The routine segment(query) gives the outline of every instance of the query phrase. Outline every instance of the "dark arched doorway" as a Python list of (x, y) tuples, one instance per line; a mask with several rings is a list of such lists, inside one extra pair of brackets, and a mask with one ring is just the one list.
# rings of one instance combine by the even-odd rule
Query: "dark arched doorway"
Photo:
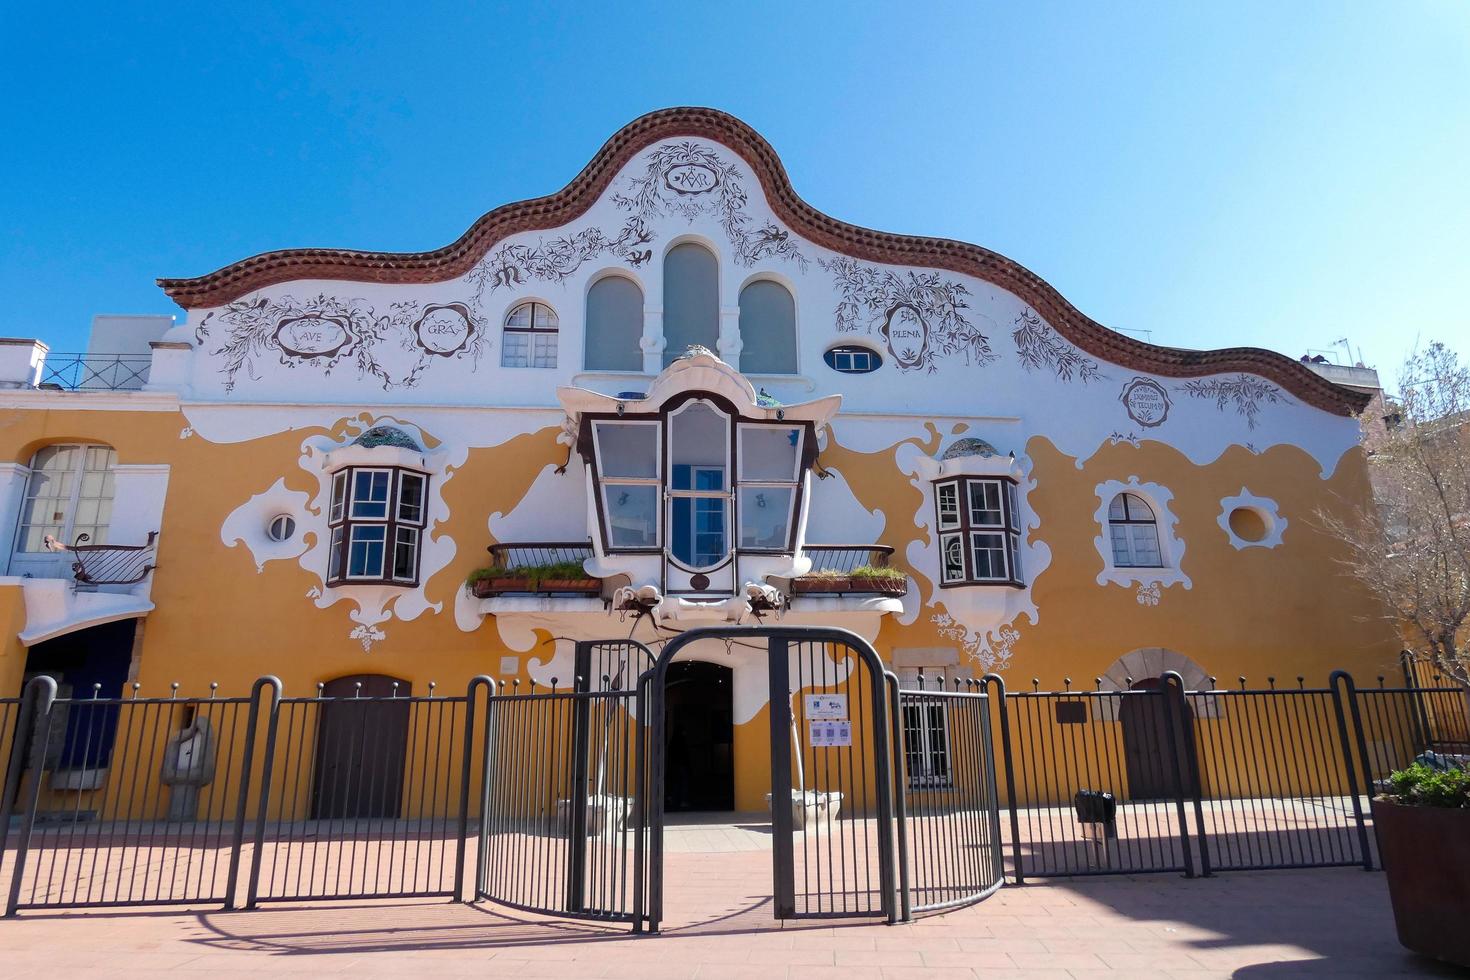
[(1161, 678), (1153, 677), (1134, 682), (1130, 690), (1151, 692), (1149, 697), (1122, 697), (1119, 710), (1130, 799), (1144, 800), (1176, 797), (1178, 792), (1179, 764), (1178, 750), (1193, 752), (1193, 712), (1182, 697), (1175, 704), (1183, 713), (1183, 722), (1177, 735), (1172, 737), (1169, 728), (1169, 711), (1165, 701), (1167, 691)]
[(312, 819), (373, 818), (398, 818), (400, 812), (411, 712), (411, 683), (379, 673), (340, 677), (325, 684), (319, 709), (318, 732), (312, 811)]
[(731, 668), (700, 661), (683, 661), (669, 665), (665, 690), (666, 724), (665, 778), (664, 782), (665, 810), (671, 812), (727, 811), (734, 808), (732, 673)]

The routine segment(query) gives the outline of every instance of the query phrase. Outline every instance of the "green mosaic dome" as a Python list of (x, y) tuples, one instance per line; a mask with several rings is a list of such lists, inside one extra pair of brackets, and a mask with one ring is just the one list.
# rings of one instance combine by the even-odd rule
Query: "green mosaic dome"
[(998, 451), (990, 444), (984, 440), (977, 438), (962, 438), (951, 444), (943, 453), (941, 459), (946, 460), (963, 457), (976, 456), (988, 458), (998, 455)]
[(374, 426), (361, 434), (353, 441), (352, 445), (374, 448), (382, 446), (387, 446), (406, 449), (418, 452), (422, 451), (420, 446), (405, 432), (397, 427), (389, 426)]

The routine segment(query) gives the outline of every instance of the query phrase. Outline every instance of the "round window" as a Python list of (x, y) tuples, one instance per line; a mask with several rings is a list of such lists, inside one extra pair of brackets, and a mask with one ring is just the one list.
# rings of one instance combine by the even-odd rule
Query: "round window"
[(290, 539), (295, 534), (296, 522), (291, 516), (282, 514), (273, 518), (268, 525), (268, 535), (272, 541), (284, 542)]
[(1230, 511), (1228, 518), (1230, 530), (1242, 541), (1253, 543), (1261, 542), (1267, 535), (1269, 530), (1265, 516), (1256, 508), (1238, 507)]

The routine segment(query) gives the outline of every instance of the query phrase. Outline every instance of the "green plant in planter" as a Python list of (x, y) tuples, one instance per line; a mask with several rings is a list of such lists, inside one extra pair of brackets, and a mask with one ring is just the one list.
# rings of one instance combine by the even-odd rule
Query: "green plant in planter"
[(893, 583), (902, 584), (907, 582), (907, 573), (898, 568), (883, 566), (863, 565), (854, 568), (848, 575), (854, 579), (861, 579), (885, 583)]
[(805, 579), (830, 580), (846, 578), (856, 580), (863, 580), (884, 583), (905, 583), (908, 575), (900, 569), (884, 566), (862, 565), (845, 572), (831, 568), (816, 569), (800, 576)]
[(467, 576), (466, 585), (472, 586), (479, 581), (493, 579), (505, 579), (528, 580), (532, 588), (538, 587), (542, 581), (559, 580), (583, 580), (589, 578), (582, 561), (578, 560), (561, 561), (518, 566), (511, 568), (493, 566), (474, 570)]
[(1470, 808), (1470, 771), (1455, 768), (1439, 769), (1422, 762), (1416, 762), (1406, 768), (1393, 772), (1386, 780), (1386, 792), (1382, 795), (1386, 800), (1404, 805), (1449, 808)]

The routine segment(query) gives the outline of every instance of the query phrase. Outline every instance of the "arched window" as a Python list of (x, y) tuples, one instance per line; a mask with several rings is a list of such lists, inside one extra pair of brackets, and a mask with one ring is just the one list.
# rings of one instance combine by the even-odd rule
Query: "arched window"
[(535, 302), (526, 302), (515, 307), (506, 318), (503, 331), (501, 367), (516, 367), (555, 368), (557, 364), (558, 332), (559, 322), (556, 313), (548, 306)]
[(607, 276), (593, 284), (586, 297), (585, 369), (594, 370), (642, 371), (641, 341), (643, 313), (643, 295), (637, 284), (621, 276)]
[(767, 280), (758, 280), (747, 285), (741, 292), (739, 299), (739, 326), (742, 345), (739, 368), (743, 373), (766, 374), (794, 374), (797, 370), (795, 305), (791, 293), (781, 284)]
[(717, 260), (709, 250), (697, 244), (686, 243), (675, 246), (666, 254), (664, 262), (664, 304), (663, 321), (665, 341), (664, 366), (671, 364), (691, 346), (698, 345), (716, 351), (719, 337), (719, 277)]
[(44, 447), (34, 455), (19, 520), (15, 551), (19, 553), (46, 552), (45, 539), (49, 536), (66, 545), (107, 543), (113, 503), (116, 454), (112, 447), (96, 444), (63, 444)]
[(1108, 518), (1114, 567), (1163, 567), (1156, 517), (1152, 509), (1140, 496), (1127, 492), (1117, 494), (1111, 501)]

